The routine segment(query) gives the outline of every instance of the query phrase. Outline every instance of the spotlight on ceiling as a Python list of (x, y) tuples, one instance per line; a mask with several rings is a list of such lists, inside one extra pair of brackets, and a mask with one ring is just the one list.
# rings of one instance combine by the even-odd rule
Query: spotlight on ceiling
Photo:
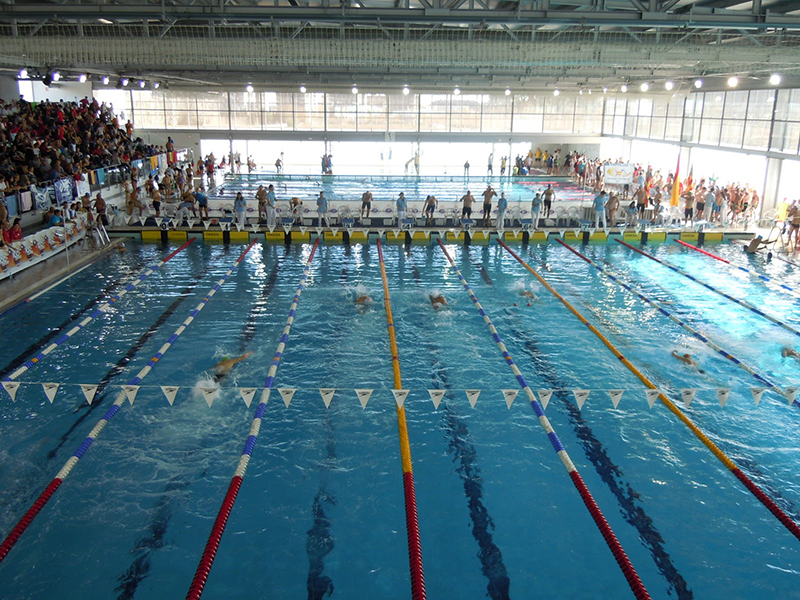
[(583, 90), (581, 87), (579, 90), (579, 95), (583, 95)]
[(771, 85), (775, 86), (780, 85), (782, 79), (781, 75), (776, 73), (771, 75), (769, 81)]
[(593, 94), (592, 93), (592, 89), (591, 88), (587, 90), (589, 95)]
[(402, 89), (403, 96), (404, 95), (409, 95), (410, 91), (409, 87), (406, 84)]
[(555, 89), (553, 92), (554, 97), (555, 96), (558, 96), (560, 94), (560, 90), (559, 89)]
[(603, 87), (603, 93), (606, 94), (608, 90), (608, 88), (607, 87)]
[(29, 75), (27, 69), (24, 68), (20, 70), (18, 76), (21, 79), (27, 79)]
[(650, 87), (648, 82), (644, 82), (640, 85), (640, 89), (642, 92), (646, 92), (649, 90), (649, 86)]
[(146, 85), (146, 84), (145, 80), (139, 80), (138, 84), (140, 88), (144, 88)]
[(153, 89), (156, 90), (161, 87), (161, 82), (159, 81), (154, 81), (153, 84)]
[(732, 87), (732, 88), (737, 86), (739, 82), (738, 77), (734, 76), (731, 76), (727, 81), (727, 83), (728, 87)]
[(78, 79), (80, 83), (85, 83), (87, 80), (87, 75), (83, 73), (80, 73)]
[(457, 87), (456, 86), (453, 92), (453, 93), (455, 96), (459, 96), (460, 94), (461, 93), (459, 88)]
[(511, 95), (511, 90), (510, 88), (506, 88), (505, 93), (506, 97), (507, 96)]
[(124, 77), (120, 79), (120, 83), (122, 87), (126, 87), (128, 85), (129, 81), (129, 79), (125, 77)]
[(52, 78), (53, 82), (58, 82), (61, 78), (60, 73), (57, 71), (53, 71), (52, 74)]
[(351, 89), (351, 93), (355, 95), (359, 94), (358, 93), (358, 89), (355, 83)]
[(628, 90), (628, 86), (625, 84), (623, 84), (620, 89), (622, 93), (626, 93)]
[(664, 86), (667, 91), (671, 91), (674, 87), (674, 82), (672, 81), (669, 81), (665, 82)]
[(108, 85), (110, 80), (109, 76), (103, 76), (101, 81), (103, 85)]
[(253, 93), (254, 91), (254, 86), (253, 88), (252, 84), (248, 83), (245, 89), (249, 93)]
[(697, 90), (698, 89), (702, 88), (703, 84), (703, 80), (702, 79), (698, 79), (694, 81), (694, 86)]
[(52, 74), (48, 72), (47, 74), (42, 77), (42, 83), (47, 87), (48, 87), (53, 83), (53, 79)]
[(306, 86), (301, 84), (300, 88), (299, 89), (301, 93), (306, 93), (307, 89)]

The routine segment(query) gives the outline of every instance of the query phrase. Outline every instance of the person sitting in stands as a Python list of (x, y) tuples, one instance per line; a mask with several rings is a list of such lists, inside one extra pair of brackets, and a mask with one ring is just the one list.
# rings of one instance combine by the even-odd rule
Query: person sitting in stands
[(53, 213), (48, 222), (48, 226), (52, 227), (54, 226), (63, 225), (63, 219), (61, 216), (61, 211), (56, 208)]
[(22, 231), (20, 219), (16, 217), (10, 230), (11, 241), (17, 241), (22, 239)]

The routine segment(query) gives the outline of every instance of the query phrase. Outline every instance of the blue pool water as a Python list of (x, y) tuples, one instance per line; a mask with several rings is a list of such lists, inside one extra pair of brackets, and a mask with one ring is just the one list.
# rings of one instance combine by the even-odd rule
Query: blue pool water
[[(153, 599), (184, 598), (249, 431), (256, 404), (247, 409), (235, 387), (262, 387), (311, 247), (256, 246), (143, 382), (135, 401), (112, 420), (0, 566), (0, 596), (11, 598)], [(276, 387), (298, 388), (289, 409), (273, 391), (246, 476), (205, 589), (204, 598), (409, 598), (410, 594), (402, 480), (390, 354), (376, 246), (319, 246), (276, 379)], [(439, 247), (384, 247), (406, 402), (428, 598), (633, 598), (623, 576), (523, 396), (508, 409), (500, 390), (518, 387), (482, 320)], [(546, 414), (653, 598), (800, 598), (800, 544), (661, 403), (649, 410), (642, 384), (572, 315), (500, 246), (447, 247), (533, 389), (556, 389)], [(0, 534), (4, 538), (104, 413), (121, 388), (146, 364), (239, 256), (244, 246), (204, 246), (196, 241), (24, 376), (14, 404), (3, 391), (0, 409)], [(749, 389), (761, 384), (566, 250), (554, 244), (514, 249), (674, 400), (683, 388), (697, 388), (697, 397), (685, 412), (796, 522), (800, 523), (800, 409), (770, 391), (756, 408)], [(780, 386), (800, 383), (800, 362), (779, 356), (782, 345), (800, 346), (795, 335), (618, 244), (582, 247), (587, 256), (613, 271)], [(45, 341), (50, 331), (176, 248), (128, 243), (128, 252), (111, 256), (0, 320), (2, 371)], [(671, 243), (649, 248), (655, 255), (800, 327), (796, 297)], [(234, 369), (210, 409), (196, 390), (218, 360), (250, 350), (255, 354)], [(788, 285), (800, 286), (800, 278), (791, 265), (755, 256), (748, 265)], [(103, 382), (108, 386), (89, 409), (77, 384)], [(669, 357), (673, 348), (689, 352), (700, 361), (703, 375)], [(717, 246), (712, 251), (748, 266), (739, 246)], [(449, 300), (449, 309), (433, 312), (426, 296), (438, 290)], [(352, 300), (363, 292), (374, 298), (370, 311), (358, 312)], [(51, 405), (37, 382), (62, 382)], [(167, 404), (160, 385), (181, 385), (174, 407)], [(362, 410), (353, 388), (375, 389), (367, 408)], [(569, 390), (592, 389), (581, 411)], [(319, 396), (320, 387), (338, 389), (328, 410)], [(719, 407), (714, 389), (733, 388), (728, 405)], [(435, 411), (427, 389), (449, 390)], [(612, 408), (608, 389), (626, 389), (618, 409)], [(464, 389), (483, 390), (473, 409)], [(529, 307), (523, 289), (537, 294)]]

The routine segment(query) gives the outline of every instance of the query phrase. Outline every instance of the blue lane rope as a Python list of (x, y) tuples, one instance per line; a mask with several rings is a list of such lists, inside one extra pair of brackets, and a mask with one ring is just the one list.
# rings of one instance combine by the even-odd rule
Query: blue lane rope
[(492, 338), (497, 345), (535, 413), (551, 444), (569, 475), (622, 571), (634, 595), (640, 599), (649, 599), (650, 596), (617, 538), (591, 494), (586, 485), (546, 416), (538, 400), (511, 356), (492, 322), (440, 239), (438, 243), (448, 259), (464, 289), (467, 293), (490, 331)]
[[(562, 241), (558, 238), (557, 241), (613, 281), (641, 300), (648, 304), (689, 332), (694, 337), (710, 347), (719, 354), (747, 372), (768, 388), (773, 390), (790, 399), (789, 395), (780, 387), (773, 383), (742, 361), (711, 340), (707, 336), (691, 326), (675, 315), (665, 309), (658, 303), (652, 300), (621, 280), (604, 268)], [(800, 403), (794, 398), (792, 404), (800, 407)]]
[(686, 277), (704, 287), (744, 307), (776, 324), (795, 335), (800, 336), (800, 331), (794, 328), (790, 325), (772, 316), (753, 305), (745, 301), (732, 296), (721, 290), (711, 285), (700, 280), (676, 266), (664, 260), (647, 253), (615, 237), (615, 241), (640, 254)]
[(299, 284), (290, 306), (289, 315), (268, 373), (268, 377), (252, 422), (250, 432), (247, 438), (238, 463), (216, 518), (187, 595), (187, 599), (197, 600), (201, 597), (216, 556), (217, 551), (229, 517), (234, 505), (255, 446), (262, 421), (274, 382), (275, 375), (281, 360), (294, 320), (296, 311), (302, 292), (305, 288), (312, 261), (319, 244), (319, 237), (315, 242), (308, 258)]
[[(191, 323), (225, 282), (229, 276), (238, 266), (256, 242), (255, 239), (246, 249), (236, 261), (176, 330), (148, 363), (139, 372), (119, 393), (113, 404), (97, 423), (80, 445), (77, 450), (67, 461), (55, 477), (5, 539), (0, 546), (0, 563), (4, 559), (23, 533), (84, 455), (108, 423), (121, 409), (129, 392), (135, 393), (136, 387), (157, 364), (174, 342)], [(133, 404), (133, 395), (129, 401)]]
[(148, 269), (116, 295), (97, 307), (93, 312), (83, 319), (80, 322), (22, 365), (9, 375), (2, 380), (5, 381), (13, 381), (23, 374), (37, 363), (83, 328), (96, 317), (108, 309), (110, 305), (118, 301), (125, 295), (132, 290), (151, 274), (182, 250), (197, 239), (193, 237), (176, 250), (153, 266)]

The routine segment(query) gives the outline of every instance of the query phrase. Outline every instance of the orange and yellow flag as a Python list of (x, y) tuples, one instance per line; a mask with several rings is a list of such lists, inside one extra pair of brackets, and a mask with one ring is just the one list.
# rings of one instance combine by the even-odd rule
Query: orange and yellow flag
[(679, 154), (674, 178), (670, 200), (670, 206), (679, 206), (680, 186), (680, 150)]

